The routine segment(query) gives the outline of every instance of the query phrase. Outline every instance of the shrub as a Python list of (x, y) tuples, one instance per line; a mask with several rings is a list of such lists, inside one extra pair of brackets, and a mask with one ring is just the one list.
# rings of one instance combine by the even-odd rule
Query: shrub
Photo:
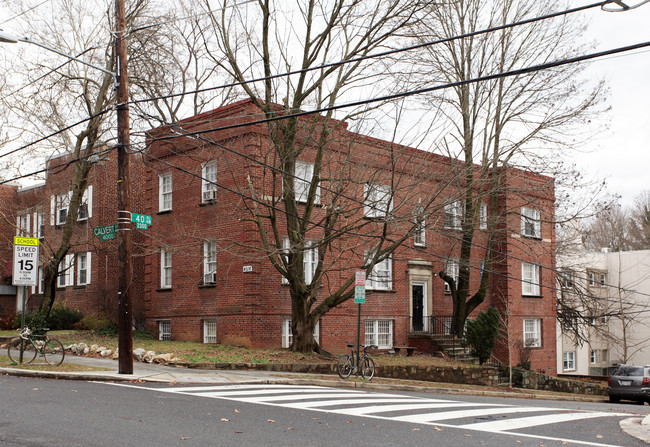
[[(26, 326), (30, 327), (33, 334), (38, 335), (44, 334), (43, 328), (50, 328), (45, 317), (45, 314), (40, 312), (33, 312), (25, 315), (25, 322)], [(17, 329), (21, 327), (21, 322), (22, 318), (20, 314), (15, 317), (13, 328)]]
[(516, 349), (517, 349), (519, 357), (519, 362), (517, 366), (525, 370), (531, 370), (531, 364), (532, 348), (524, 344), (523, 340), (519, 340), (516, 345)]
[(73, 325), (73, 329), (84, 330), (88, 330), (95, 331), (105, 326), (109, 323), (109, 320), (99, 315), (94, 314), (83, 316), (80, 321), (79, 321)]
[(9, 315), (9, 316), (2, 318), (0, 318), (0, 330), (6, 330), (13, 329), (16, 316), (14, 315)]
[(48, 321), (50, 329), (57, 330), (72, 329), (76, 323), (80, 321), (83, 316), (80, 311), (71, 309), (66, 306), (65, 303), (59, 302), (52, 307)]
[(485, 311), (481, 311), (475, 320), (471, 320), (467, 322), (467, 329), (463, 342), (463, 346), (470, 346), (472, 356), (477, 357), (481, 365), (489, 359), (496, 342), (496, 338), (502, 325), (501, 325), (499, 312), (493, 307), (488, 307)]
[(102, 336), (114, 336), (118, 335), (118, 326), (116, 322), (110, 321), (105, 321), (103, 324), (93, 331), (95, 335)]

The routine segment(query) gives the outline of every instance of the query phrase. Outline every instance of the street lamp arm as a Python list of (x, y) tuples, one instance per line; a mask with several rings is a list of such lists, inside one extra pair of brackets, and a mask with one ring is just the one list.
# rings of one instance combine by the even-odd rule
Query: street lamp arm
[(34, 41), (24, 38), (13, 36), (4, 32), (0, 31), (0, 43), (12, 43), (23, 42), (32, 44), (65, 57), (71, 60), (73, 60), (101, 71), (112, 76), (116, 81), (117, 77), (116, 73), (99, 66), (95, 65), (73, 56), (67, 54), (47, 45)]

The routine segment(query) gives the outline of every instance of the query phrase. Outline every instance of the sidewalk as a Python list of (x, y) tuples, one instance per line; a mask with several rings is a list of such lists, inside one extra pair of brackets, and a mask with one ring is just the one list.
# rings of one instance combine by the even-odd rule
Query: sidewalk
[[(531, 392), (518, 392), (485, 390), (481, 387), (465, 388), (456, 387), (452, 384), (446, 384), (442, 387), (431, 387), (401, 384), (398, 379), (379, 379), (384, 383), (370, 382), (344, 381), (333, 375), (310, 375), (302, 373), (294, 373), (253, 370), (203, 370), (151, 364), (134, 361), (132, 374), (118, 374), (118, 361), (109, 359), (67, 355), (65, 362), (107, 369), (106, 371), (74, 372), (59, 372), (17, 369), (13, 368), (0, 368), (0, 374), (29, 377), (75, 380), (98, 381), (136, 381), (156, 383), (189, 383), (222, 385), (229, 384), (252, 384), (256, 383), (277, 384), (312, 385), (396, 391), (402, 391), (499, 397), (594, 402), (605, 402), (606, 398), (602, 396), (587, 396), (573, 395), (567, 396), (553, 395)], [(632, 418), (621, 421), (621, 428), (630, 435), (650, 444), (650, 415), (644, 418)]]

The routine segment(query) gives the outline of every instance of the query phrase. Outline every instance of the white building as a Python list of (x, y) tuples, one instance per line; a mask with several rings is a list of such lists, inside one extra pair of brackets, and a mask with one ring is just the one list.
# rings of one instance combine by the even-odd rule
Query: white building
[[(583, 250), (569, 256), (558, 256), (558, 295), (559, 299), (558, 312), (566, 312), (570, 317), (557, 327), (557, 374), (594, 375), (608, 375), (616, 364), (632, 364), (641, 365), (650, 364), (650, 250), (622, 252), (594, 252)], [(572, 309), (578, 310), (575, 314), (571, 314)]]

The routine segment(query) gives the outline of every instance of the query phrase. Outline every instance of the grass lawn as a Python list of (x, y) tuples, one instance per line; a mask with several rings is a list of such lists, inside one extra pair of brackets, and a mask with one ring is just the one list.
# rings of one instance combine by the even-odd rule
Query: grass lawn
[[(297, 353), (284, 349), (255, 349), (226, 345), (176, 341), (161, 341), (141, 337), (138, 333), (134, 333), (133, 350), (140, 348), (153, 351), (159, 354), (169, 353), (185, 362), (194, 363), (294, 363), (307, 364), (334, 363), (339, 356), (328, 357), (315, 354), (307, 354)], [(49, 331), (48, 336), (59, 339), (66, 347), (74, 343), (85, 343), (89, 346), (95, 344), (101, 347), (105, 347), (114, 351), (118, 346), (117, 336), (98, 336), (89, 331)], [(384, 354), (370, 354), (378, 366), (389, 365), (410, 365), (433, 366), (450, 365), (450, 361), (428, 355), (416, 355), (409, 357)], [(0, 336), (17, 336), (17, 331), (0, 331)]]

